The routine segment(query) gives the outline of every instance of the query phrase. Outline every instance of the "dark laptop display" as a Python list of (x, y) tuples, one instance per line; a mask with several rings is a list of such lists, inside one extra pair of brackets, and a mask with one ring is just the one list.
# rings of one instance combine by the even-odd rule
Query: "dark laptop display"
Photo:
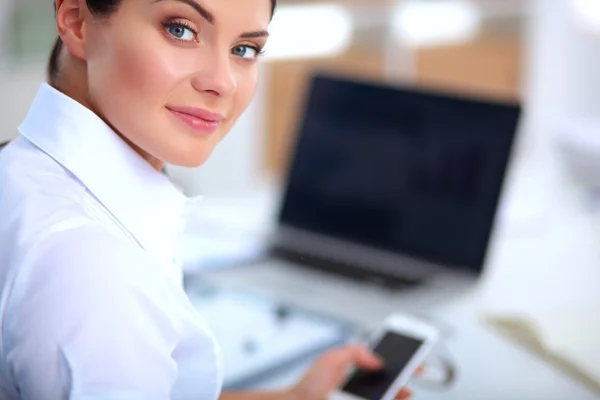
[(490, 235), (520, 114), (520, 107), (516, 105), (460, 98), (410, 89), (388, 87), (319, 75), (313, 80), (301, 126), (279, 218), (282, 225), (448, 266), (478, 272), (482, 269)]

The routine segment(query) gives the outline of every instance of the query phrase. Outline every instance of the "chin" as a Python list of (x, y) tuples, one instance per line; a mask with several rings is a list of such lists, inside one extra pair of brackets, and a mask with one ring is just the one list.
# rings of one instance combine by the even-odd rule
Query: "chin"
[(207, 161), (209, 157), (212, 152), (207, 149), (195, 149), (191, 148), (181, 152), (176, 152), (175, 154), (171, 154), (162, 160), (168, 164), (180, 167), (192, 168), (196, 168), (201, 166)]

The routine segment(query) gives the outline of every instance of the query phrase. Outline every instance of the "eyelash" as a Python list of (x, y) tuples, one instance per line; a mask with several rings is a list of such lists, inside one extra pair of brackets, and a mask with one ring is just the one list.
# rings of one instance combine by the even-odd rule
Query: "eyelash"
[[(192, 25), (184, 21), (172, 19), (169, 19), (162, 23), (163, 28), (166, 30), (173, 27), (184, 28), (189, 30), (196, 36), (198, 35), (198, 31), (191, 26)], [(179, 39), (175, 37), (172, 38), (174, 39), (181, 42), (189, 43), (189, 41)]]
[[(198, 35), (198, 31), (195, 29), (188, 23), (184, 21), (173, 19), (169, 19), (162, 23), (163, 28), (166, 30), (173, 27), (183, 28), (189, 30), (196, 36)], [(255, 59), (264, 56), (265, 52), (263, 48), (259, 46), (252, 44), (240, 44), (234, 47), (241, 47), (239, 46), (247, 47), (253, 49), (257, 53)], [(173, 39), (180, 42), (189, 43), (189, 41), (183, 40), (173, 37)]]
[(256, 58), (258, 58), (264, 56), (265, 52), (265, 50), (261, 47), (251, 44), (241, 44), (234, 47), (244, 46), (242, 47), (247, 47), (252, 49), (257, 52)]

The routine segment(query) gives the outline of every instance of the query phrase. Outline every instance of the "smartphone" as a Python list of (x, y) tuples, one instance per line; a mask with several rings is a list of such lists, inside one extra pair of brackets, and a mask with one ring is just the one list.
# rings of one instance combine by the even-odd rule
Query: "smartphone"
[(384, 360), (383, 369), (376, 371), (369, 371), (358, 369), (351, 371), (343, 385), (330, 396), (328, 400), (394, 400), (398, 392), (409, 380), (423, 362), (428, 353), (434, 346), (438, 339), (439, 334), (436, 328), (416, 318), (401, 314), (392, 314), (386, 318), (381, 328), (376, 331), (369, 341), (369, 347)]

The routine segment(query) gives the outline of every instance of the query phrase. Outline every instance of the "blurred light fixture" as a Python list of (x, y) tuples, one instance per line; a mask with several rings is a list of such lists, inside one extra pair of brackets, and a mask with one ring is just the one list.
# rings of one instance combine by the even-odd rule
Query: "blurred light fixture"
[(271, 60), (333, 56), (345, 50), (349, 45), (352, 37), (353, 23), (351, 13), (341, 5), (329, 4), (309, 4), (305, 5), (283, 5), (279, 6), (269, 27), (270, 35), (265, 51), (265, 60)]
[(577, 23), (583, 30), (600, 36), (600, 0), (572, 0), (571, 2)]
[(478, 7), (471, 2), (460, 0), (405, 0), (398, 3), (392, 15), (392, 27), (394, 36), (396, 40), (410, 47), (420, 47), (468, 41), (477, 35), (481, 24), (481, 13)]

